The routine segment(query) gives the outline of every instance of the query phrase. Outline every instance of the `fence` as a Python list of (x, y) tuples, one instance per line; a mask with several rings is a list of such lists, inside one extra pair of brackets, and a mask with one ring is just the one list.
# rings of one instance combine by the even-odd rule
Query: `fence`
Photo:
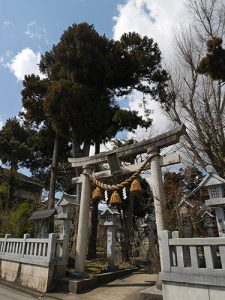
[(0, 259), (23, 262), (32, 263), (30, 262), (37, 263), (40, 265), (47, 265), (53, 262), (55, 263), (60, 262), (64, 262), (66, 258), (66, 250), (65, 239), (62, 234), (58, 239), (55, 233), (51, 233), (53, 234), (49, 234), (49, 238), (30, 238), (30, 234), (25, 234), (23, 238), (11, 238), (9, 234), (6, 235), (5, 238), (0, 238)]
[(0, 279), (1, 279), (33, 289), (37, 290), (41, 292), (45, 292), (54, 287), (54, 286), (59, 278), (65, 276), (67, 261), (67, 236), (61, 235), (58, 239), (56, 234), (51, 233), (48, 238), (30, 238), (30, 234), (25, 234), (23, 238), (12, 238), (7, 234), (5, 237), (0, 239)]
[(210, 300), (219, 299), (225, 299), (225, 238), (220, 237), (200, 238), (178, 238), (178, 231), (172, 234), (167, 231), (162, 231), (161, 236), (162, 249), (163, 255), (162, 259), (163, 265), (163, 269), (160, 275), (164, 288), (164, 300), (190, 299), (190, 295), (192, 300), (199, 299)]

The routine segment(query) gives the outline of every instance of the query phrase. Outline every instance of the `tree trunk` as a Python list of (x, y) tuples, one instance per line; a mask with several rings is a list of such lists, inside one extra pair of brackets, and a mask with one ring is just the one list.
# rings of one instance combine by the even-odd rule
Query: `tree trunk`
[(92, 202), (91, 219), (91, 229), (89, 239), (88, 249), (88, 253), (87, 258), (89, 259), (93, 259), (97, 258), (97, 253), (96, 249), (97, 241), (97, 235), (98, 217), (98, 200), (97, 202), (96, 200)]
[(130, 192), (126, 219), (125, 222), (124, 242), (123, 256), (123, 260), (126, 262), (130, 260), (131, 252), (131, 247), (130, 238), (132, 234), (133, 222), (134, 214), (133, 209), (134, 211), (134, 197), (133, 193)]
[(11, 208), (12, 210), (13, 204), (14, 187), (15, 185), (15, 179), (14, 174), (15, 168), (11, 163), (10, 172), (9, 182), (8, 195), (8, 199), (6, 203), (6, 212), (8, 212)]
[(54, 141), (54, 145), (52, 161), (51, 172), (50, 182), (49, 191), (48, 207), (49, 209), (54, 208), (55, 199), (56, 181), (57, 170), (58, 158), (59, 139), (59, 135), (60, 134), (56, 133)]

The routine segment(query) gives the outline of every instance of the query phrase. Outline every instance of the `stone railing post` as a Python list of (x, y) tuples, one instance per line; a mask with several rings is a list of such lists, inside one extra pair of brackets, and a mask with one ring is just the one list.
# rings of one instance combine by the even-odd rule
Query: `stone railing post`
[(50, 261), (54, 260), (56, 252), (56, 234), (54, 233), (50, 233), (52, 234), (49, 234), (48, 242), (47, 257), (49, 260)]
[(23, 238), (22, 253), (21, 252), (22, 257), (24, 257), (26, 250), (26, 241), (29, 237), (30, 239), (30, 235), (31, 234), (27, 233), (25, 234), (24, 234)]
[(169, 238), (171, 238), (171, 232), (170, 232), (166, 230), (162, 230), (160, 234), (162, 250), (162, 258), (163, 265), (161, 265), (161, 271), (164, 272), (171, 272), (171, 260), (169, 244)]
[(5, 254), (6, 250), (7, 243), (7, 239), (10, 238), (11, 234), (6, 234), (4, 239), (4, 243), (2, 251), (3, 254)]

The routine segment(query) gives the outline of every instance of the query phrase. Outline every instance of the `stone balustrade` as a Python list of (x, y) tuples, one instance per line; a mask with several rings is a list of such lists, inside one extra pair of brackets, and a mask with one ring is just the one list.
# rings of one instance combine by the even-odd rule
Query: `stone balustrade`
[(52, 288), (59, 278), (65, 275), (67, 263), (67, 239), (65, 235), (61, 235), (57, 238), (57, 234), (51, 233), (48, 238), (30, 238), (30, 234), (25, 234), (23, 238), (11, 238), (8, 233), (4, 238), (0, 238), (0, 278), (12, 282), (34, 289), (39, 291), (44, 292)]
[(225, 299), (225, 238), (220, 237), (200, 238), (178, 238), (178, 232), (171, 233), (167, 231), (161, 231), (161, 238), (163, 257), (163, 268), (160, 274), (164, 289), (164, 300), (190, 299), (190, 295), (192, 300), (199, 299), (197, 300), (220, 299), (216, 297), (221, 297)]
[(66, 258), (65, 247), (63, 244), (64, 242), (64, 235), (57, 238), (55, 234), (49, 234), (49, 238), (30, 238), (30, 234), (25, 234), (23, 238), (12, 238), (8, 233), (4, 238), (0, 238), (0, 259), (6, 259), (14, 261), (21, 261), (31, 263), (29, 262), (34, 261), (42, 265), (47, 265), (52, 262), (58, 261), (58, 262), (63, 260)]

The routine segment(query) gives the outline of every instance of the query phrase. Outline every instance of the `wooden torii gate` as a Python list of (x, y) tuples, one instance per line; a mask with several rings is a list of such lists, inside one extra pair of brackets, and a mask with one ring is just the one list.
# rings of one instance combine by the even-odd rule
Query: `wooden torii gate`
[(77, 158), (69, 158), (68, 160), (72, 165), (72, 167), (83, 167), (83, 172), (80, 177), (73, 178), (72, 182), (76, 184), (81, 183), (82, 185), (80, 205), (80, 210), (78, 226), (78, 232), (76, 249), (75, 268), (75, 273), (83, 274), (85, 269), (85, 262), (87, 242), (89, 211), (89, 202), (91, 190), (91, 183), (89, 178), (87, 175), (92, 173), (93, 167), (108, 162), (111, 170), (96, 172), (93, 176), (98, 179), (112, 176), (117, 173), (124, 174), (130, 174), (131, 172), (135, 172), (140, 168), (141, 164), (136, 164), (127, 166), (122, 169), (119, 166), (118, 162), (127, 157), (145, 153), (149, 155), (150, 164), (146, 167), (151, 169), (152, 181), (152, 186), (154, 201), (155, 213), (157, 230), (159, 241), (159, 247), (161, 263), (161, 269), (162, 267), (162, 261), (160, 233), (164, 229), (163, 213), (164, 193), (162, 177), (161, 167), (179, 163), (180, 161), (179, 155), (170, 155), (163, 157), (160, 156), (160, 150), (168, 146), (178, 143), (180, 137), (185, 131), (185, 125), (181, 125), (173, 130), (144, 141), (130, 145), (124, 146), (114, 150), (100, 153), (96, 155), (92, 156)]

